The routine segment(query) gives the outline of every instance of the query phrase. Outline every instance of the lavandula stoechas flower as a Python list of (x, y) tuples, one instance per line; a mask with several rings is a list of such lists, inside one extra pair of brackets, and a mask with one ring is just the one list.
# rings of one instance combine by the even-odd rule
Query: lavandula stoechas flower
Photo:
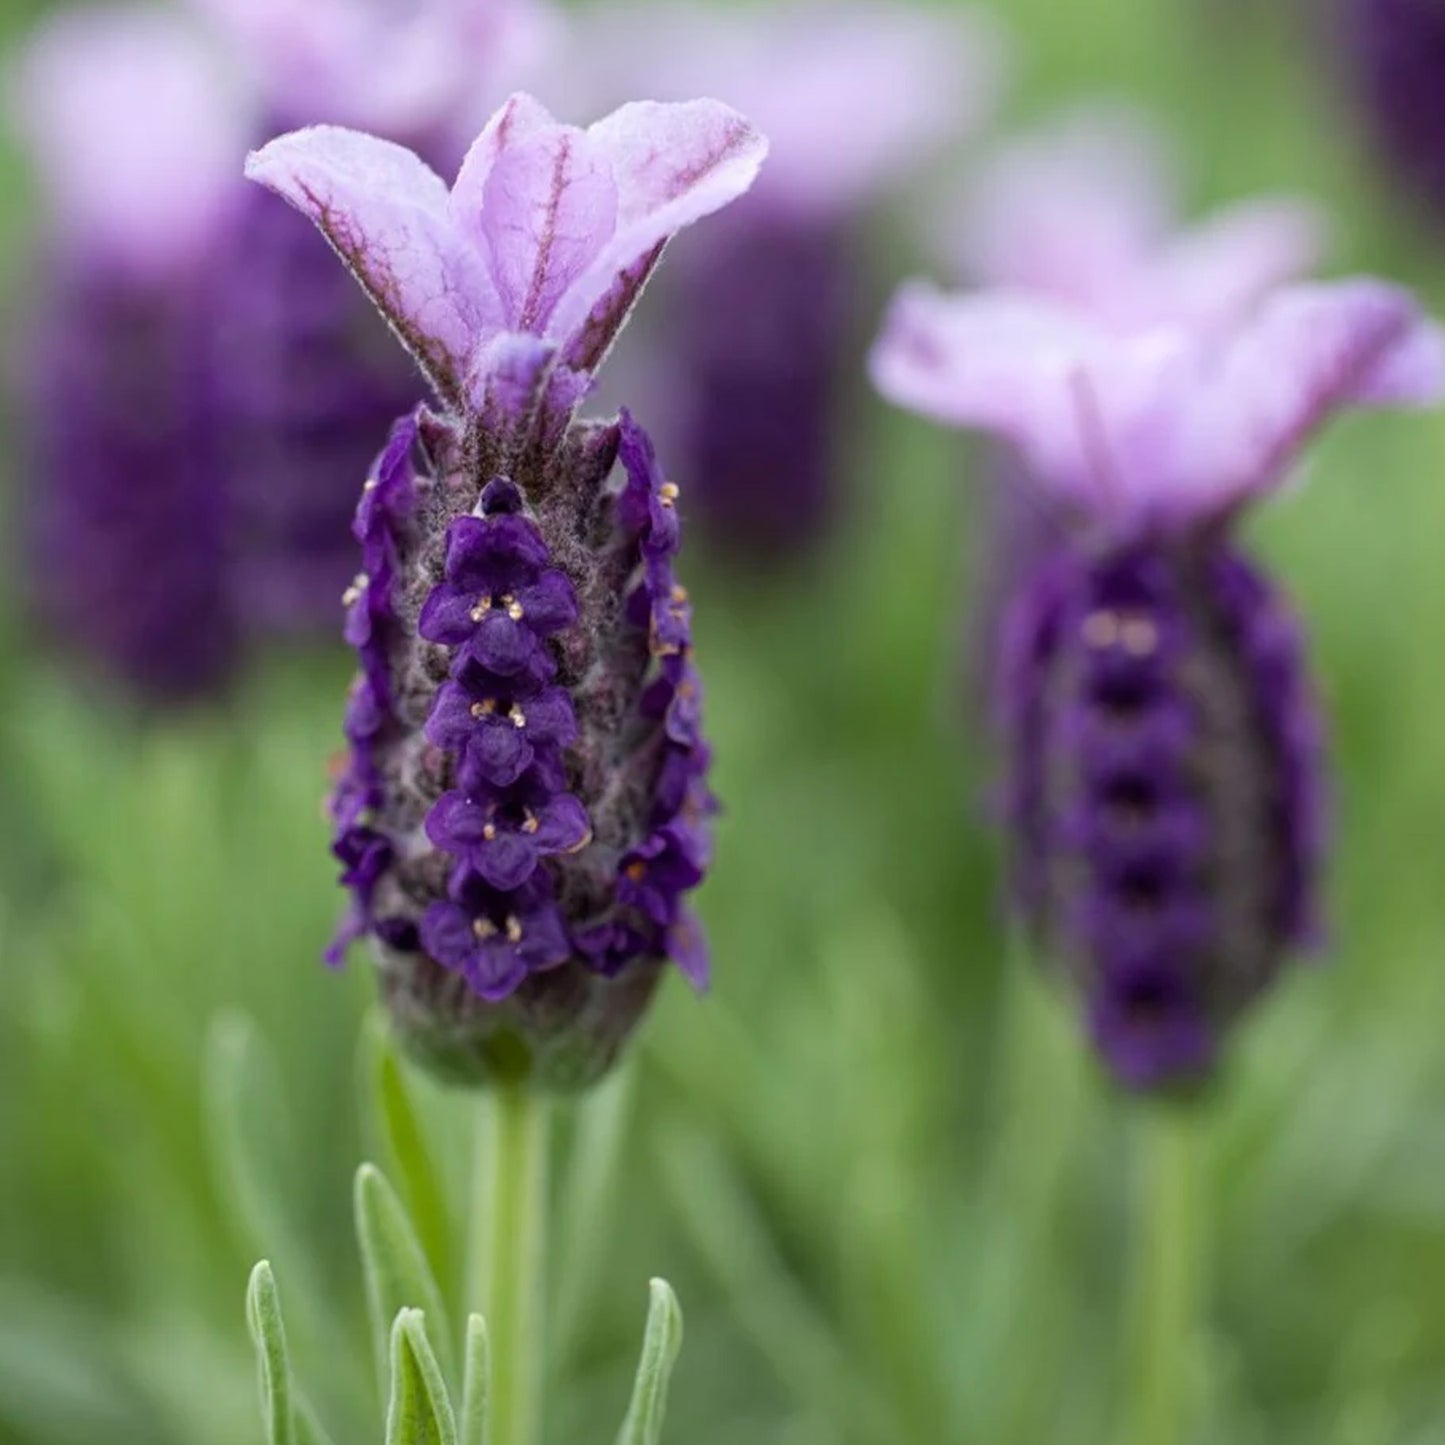
[(399, 18), (370, 0), (323, 0), (302, 6), (265, 0), (195, 0), (192, 16), (141, 7), (59, 14), (39, 32), (17, 78), (18, 115), (50, 199), (25, 377), (23, 419), (33, 451), (25, 473), (37, 542), (33, 585), (43, 618), (69, 643), (153, 703), (216, 692), (230, 680), (245, 644), (261, 634), (319, 633), (331, 626), (352, 565), (349, 527), (355, 484), (398, 411), (415, 402), (421, 387), (371, 309), (317, 249), (306, 225), (240, 182), (236, 158), (279, 125), (338, 116), (364, 119), (461, 155), (450, 129), (481, 79), (494, 82), (518, 63), (535, 13), (515, 0), (432, 0)]
[(366, 933), (377, 943), (385, 999), (401, 1038), (439, 1070), (464, 1081), (523, 1076), (544, 1087), (580, 1087), (605, 1070), (647, 1003), (668, 957), (698, 982), (707, 970), (701, 937), (684, 900), (707, 866), (710, 796), (687, 599), (671, 568), (678, 543), (677, 488), (661, 476), (648, 437), (626, 412), (616, 422), (579, 422), (574, 413), (670, 236), (747, 190), (766, 145), (738, 114), (715, 102), (628, 105), (586, 130), (557, 123), (534, 99), (518, 94), (497, 113), (469, 152), (452, 191), (410, 151), (358, 133), (323, 126), (278, 139), (252, 157), (247, 172), (314, 219), (421, 366), (440, 406), (400, 420), (363, 493), (354, 526), (363, 551), (346, 628), (362, 662), (346, 715), (349, 756), (332, 804), (352, 907), (330, 955)]
[(213, 688), (228, 675), (240, 643), (222, 556), (226, 525), (211, 433), (195, 385), (206, 345), (194, 303), (206, 280), (208, 254), (235, 186), (235, 157), (245, 147), (244, 121), (228, 76), (194, 28), (163, 11), (125, 11), (58, 14), (37, 36), (14, 77), (14, 116), (36, 158), (47, 204), (25, 355), (15, 357), (28, 455), (22, 473), (34, 544), (29, 571), (42, 619), (70, 645), (153, 698), (185, 695)]
[[(1320, 256), (1323, 225), (1314, 208), (1296, 198), (1268, 197), (1235, 204), (1185, 230), (1178, 229), (1173, 166), (1162, 137), (1144, 117), (1126, 106), (1098, 103), (1077, 108), (993, 150), (950, 224), (946, 246), (966, 282), (1035, 295), (1122, 336), (1169, 322), (1216, 330), (1228, 327), (1268, 290), (1309, 270)], [(991, 516), (985, 548), (988, 604), (984, 609), (984, 653), (992, 683), (1000, 630), (1013, 582), (1060, 540), (1064, 522), (1047, 487), (1030, 485), (1015, 451), (999, 457), (989, 502)]]
[(1380, 153), (1420, 208), (1445, 217), (1445, 84), (1445, 6), (1437, 0), (1334, 0), (1333, 21), (1338, 32), (1342, 66), (1349, 71)]
[(884, 194), (944, 143), (982, 121), (998, 89), (1002, 45), (992, 26), (971, 11), (937, 16), (900, 6), (805, 2), (726, 11), (694, 5), (599, 8), (579, 39), (590, 73), (668, 100), (692, 94), (715, 94), (751, 116), (771, 138), (770, 166), (746, 201), (691, 248), (666, 279), (669, 304), (661, 318), (668, 373), (657, 380), (677, 415), (664, 441), (682, 457), (695, 483), (690, 502), (705, 533), (738, 560), (790, 558), (819, 539), (837, 509), (837, 478), (852, 357), (862, 348), (870, 270), (860, 231)]
[(914, 283), (897, 298), (871, 362), (876, 385), (892, 400), (949, 423), (986, 428), (1019, 449), (1027, 470), (1069, 516), (1070, 532), (1019, 588), (1010, 621), (1009, 734), (1015, 865), (1021, 903), (1083, 997), (1096, 1044), (1117, 1076), (1134, 1087), (1167, 1087), (1208, 1071), (1224, 1028), (1274, 979), (1286, 950), (1311, 936), (1321, 838), (1321, 735), (1300, 633), (1280, 593), (1230, 539), (1233, 522), (1249, 501), (1277, 487), (1307, 440), (1331, 414), (1347, 406), (1433, 403), (1445, 385), (1445, 347), (1405, 294), (1380, 282), (1356, 280), (1279, 290), (1223, 332), (1167, 322), (1123, 335), (1055, 303), (1007, 291), (948, 297)]

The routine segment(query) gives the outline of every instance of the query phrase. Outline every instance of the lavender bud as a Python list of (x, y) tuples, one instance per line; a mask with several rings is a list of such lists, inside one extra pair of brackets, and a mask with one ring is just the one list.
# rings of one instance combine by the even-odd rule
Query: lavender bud
[(1146, 542), (1088, 555), (1075, 548), (1058, 549), (1033, 574), (1009, 618), (1006, 674), (1016, 878), (1022, 904), (1086, 1001), (1095, 1042), (1122, 1081), (1141, 1088), (1183, 1083), (1210, 1068), (1223, 1029), (1272, 982), (1287, 947), (1309, 941), (1314, 929), (1314, 894), (1322, 841), (1321, 725), (1307, 676), (1302, 640), (1279, 595), (1243, 557), (1229, 548)]

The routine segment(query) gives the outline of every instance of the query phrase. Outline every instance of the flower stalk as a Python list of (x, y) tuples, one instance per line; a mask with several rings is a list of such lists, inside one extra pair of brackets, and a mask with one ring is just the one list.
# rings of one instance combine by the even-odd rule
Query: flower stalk
[(1190, 1360), (1201, 1310), (1202, 1270), (1199, 1149), (1201, 1121), (1195, 1109), (1165, 1101), (1146, 1106), (1135, 1121), (1136, 1209), (1132, 1230), (1137, 1241), (1126, 1319), (1127, 1381), (1127, 1420), (1123, 1437), (1128, 1445), (1185, 1445), (1196, 1409)]
[(476, 1237), (473, 1252), (474, 1286), (470, 1297), (486, 1318), (491, 1345), (491, 1428), (488, 1445), (535, 1445), (540, 1437), (545, 1321), (549, 1106), (545, 1097), (523, 1086), (512, 1085), (493, 1088), (481, 1101), (482, 1128), (478, 1140)]

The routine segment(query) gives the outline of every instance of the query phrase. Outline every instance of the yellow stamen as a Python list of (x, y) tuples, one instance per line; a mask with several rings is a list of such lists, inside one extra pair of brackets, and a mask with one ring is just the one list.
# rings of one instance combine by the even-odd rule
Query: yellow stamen
[(1085, 642), (1093, 648), (1102, 649), (1113, 646), (1118, 642), (1120, 634), (1120, 620), (1116, 613), (1108, 610), (1100, 610), (1092, 613), (1085, 619), (1082, 628), (1082, 635)]
[(1124, 620), (1120, 629), (1121, 639), (1125, 650), (1135, 657), (1149, 656), (1157, 647), (1159, 638), (1157, 625), (1150, 619), (1145, 617), (1135, 617)]

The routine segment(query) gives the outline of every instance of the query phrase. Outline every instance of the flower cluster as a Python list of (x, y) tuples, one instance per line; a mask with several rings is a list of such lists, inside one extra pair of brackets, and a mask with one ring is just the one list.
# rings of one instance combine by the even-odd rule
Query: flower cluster
[(1082, 996), (1097, 1044), (1116, 1075), (1134, 1087), (1172, 1087), (1201, 1076), (1215, 1059), (1223, 1030), (1274, 978), (1287, 949), (1311, 938), (1322, 840), (1321, 732), (1299, 632), (1280, 596), (1228, 538), (1245, 503), (1279, 485), (1304, 442), (1330, 414), (1348, 405), (1433, 403), (1445, 388), (1445, 342), (1404, 293), (1370, 280), (1285, 289), (1244, 310), (1232, 325), (1163, 321), (1126, 331), (1017, 291), (946, 297), (914, 284), (899, 296), (873, 357), (874, 379), (887, 396), (944, 420), (994, 429), (1019, 450), (1022, 480), (1045, 489), (1066, 525), (1016, 579), (1001, 652), (1003, 714), (1010, 751), (1010, 797), (1020, 902)]
[(688, 597), (672, 570), (679, 543), (678, 487), (663, 477), (647, 435), (626, 411), (613, 422), (579, 422), (574, 411), (670, 235), (745, 191), (761, 161), (764, 144), (736, 114), (713, 102), (628, 106), (586, 131), (558, 124), (530, 97), (514, 96), (474, 144), (452, 193), (409, 152), (359, 134), (324, 127), (281, 138), (253, 157), (249, 171), (317, 221), (425, 370), (442, 405), (400, 421), (362, 494), (355, 527), (364, 557), (349, 595), (347, 632), (361, 663), (345, 721), (349, 752), (333, 798), (337, 853), (353, 901), (329, 957), (366, 933), (378, 944), (384, 994), (401, 1037), (438, 1069), (467, 1081), (524, 1075), (544, 1087), (580, 1087), (606, 1069), (648, 1002), (666, 959), (703, 984), (707, 954), (685, 897), (704, 877), (712, 810)]
[[(1323, 226), (1315, 208), (1293, 197), (1269, 197), (1236, 204), (1185, 230), (1177, 230), (1174, 173), (1163, 136), (1144, 116), (1128, 106), (1097, 102), (1071, 110), (995, 148), (976, 174), (947, 231), (945, 251), (969, 282), (1038, 298), (1116, 336), (1139, 335), (1161, 325), (1183, 325), (1200, 332), (1225, 331), (1270, 289), (1307, 271), (1320, 256)], [(1021, 474), (1018, 454), (1003, 450), (995, 460), (982, 560), (986, 579), (980, 633), (986, 692), (1008, 707), (1008, 694), (998, 675), (1002, 625), (1016, 581), (1065, 540), (1068, 528), (1049, 487)]]

